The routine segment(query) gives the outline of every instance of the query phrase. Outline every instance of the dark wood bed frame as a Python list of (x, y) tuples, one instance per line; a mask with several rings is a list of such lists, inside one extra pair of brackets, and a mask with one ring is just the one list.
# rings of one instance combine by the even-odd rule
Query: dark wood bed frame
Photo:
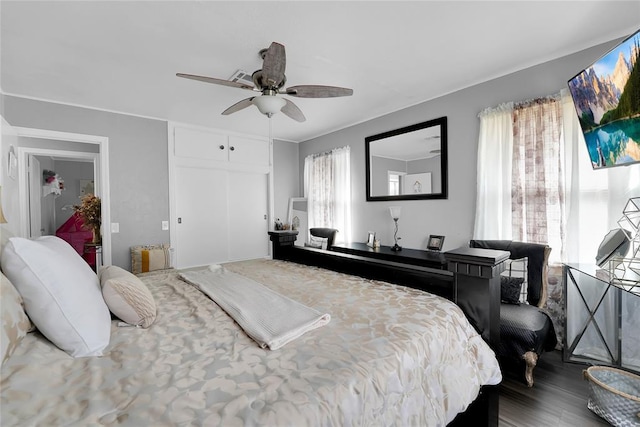
[[(493, 349), (497, 349), (500, 337), (499, 330), (500, 289), (499, 274), (504, 270), (504, 262), (509, 256), (510, 252), (463, 247), (443, 253), (445, 262), (440, 263), (426, 262), (421, 264), (414, 259), (403, 259), (402, 253), (392, 256), (383, 256), (379, 252), (364, 250), (325, 250), (295, 246), (298, 231), (270, 231), (269, 235), (272, 243), (272, 255), (274, 259), (285, 260), (319, 267), (372, 279), (380, 280), (420, 289), (447, 298), (460, 306), (471, 323)], [(465, 412), (458, 415), (450, 425), (455, 426), (498, 426), (498, 386), (484, 386), (476, 399)], [(446, 269), (437, 267), (446, 265)]]

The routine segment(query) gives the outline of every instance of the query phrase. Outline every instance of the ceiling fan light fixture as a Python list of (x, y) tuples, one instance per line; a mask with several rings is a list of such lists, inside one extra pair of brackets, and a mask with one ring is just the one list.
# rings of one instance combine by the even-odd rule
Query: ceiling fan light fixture
[(283, 108), (286, 103), (285, 99), (272, 95), (264, 95), (253, 98), (251, 102), (258, 108), (261, 113), (266, 115), (269, 117), (274, 114), (278, 112)]

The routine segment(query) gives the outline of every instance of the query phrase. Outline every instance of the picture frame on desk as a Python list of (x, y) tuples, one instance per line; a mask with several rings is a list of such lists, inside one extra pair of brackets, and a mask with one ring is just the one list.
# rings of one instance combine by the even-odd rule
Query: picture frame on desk
[(374, 245), (375, 237), (375, 232), (369, 231), (367, 234), (367, 240), (366, 242), (367, 246), (372, 247), (373, 249)]
[(441, 251), (444, 242), (445, 236), (435, 235), (430, 235), (428, 241), (427, 246), (427, 250), (436, 251)]

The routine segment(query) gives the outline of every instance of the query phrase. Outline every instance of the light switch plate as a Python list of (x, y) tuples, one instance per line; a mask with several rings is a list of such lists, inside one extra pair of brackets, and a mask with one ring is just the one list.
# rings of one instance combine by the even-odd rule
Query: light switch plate
[(119, 233), (119, 223), (111, 223), (111, 232), (114, 233)]
[(169, 230), (169, 221), (162, 221), (161, 226), (163, 231)]

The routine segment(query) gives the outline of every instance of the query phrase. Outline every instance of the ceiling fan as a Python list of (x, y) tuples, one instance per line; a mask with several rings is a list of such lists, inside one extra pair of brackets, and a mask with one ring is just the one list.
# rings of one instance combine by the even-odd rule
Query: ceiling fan
[(228, 115), (253, 105), (257, 107), (261, 113), (270, 117), (279, 111), (300, 123), (306, 120), (301, 110), (291, 101), (278, 95), (286, 95), (303, 98), (326, 98), (348, 96), (353, 94), (353, 89), (332, 86), (312, 85), (302, 85), (294, 86), (283, 89), (286, 82), (285, 70), (286, 64), (285, 46), (276, 42), (272, 42), (269, 48), (260, 50), (259, 54), (263, 60), (262, 69), (255, 71), (252, 75), (254, 86), (244, 83), (210, 77), (179, 73), (175, 74), (179, 77), (232, 87), (260, 92), (261, 95), (248, 98), (240, 101), (223, 111), (221, 115)]

